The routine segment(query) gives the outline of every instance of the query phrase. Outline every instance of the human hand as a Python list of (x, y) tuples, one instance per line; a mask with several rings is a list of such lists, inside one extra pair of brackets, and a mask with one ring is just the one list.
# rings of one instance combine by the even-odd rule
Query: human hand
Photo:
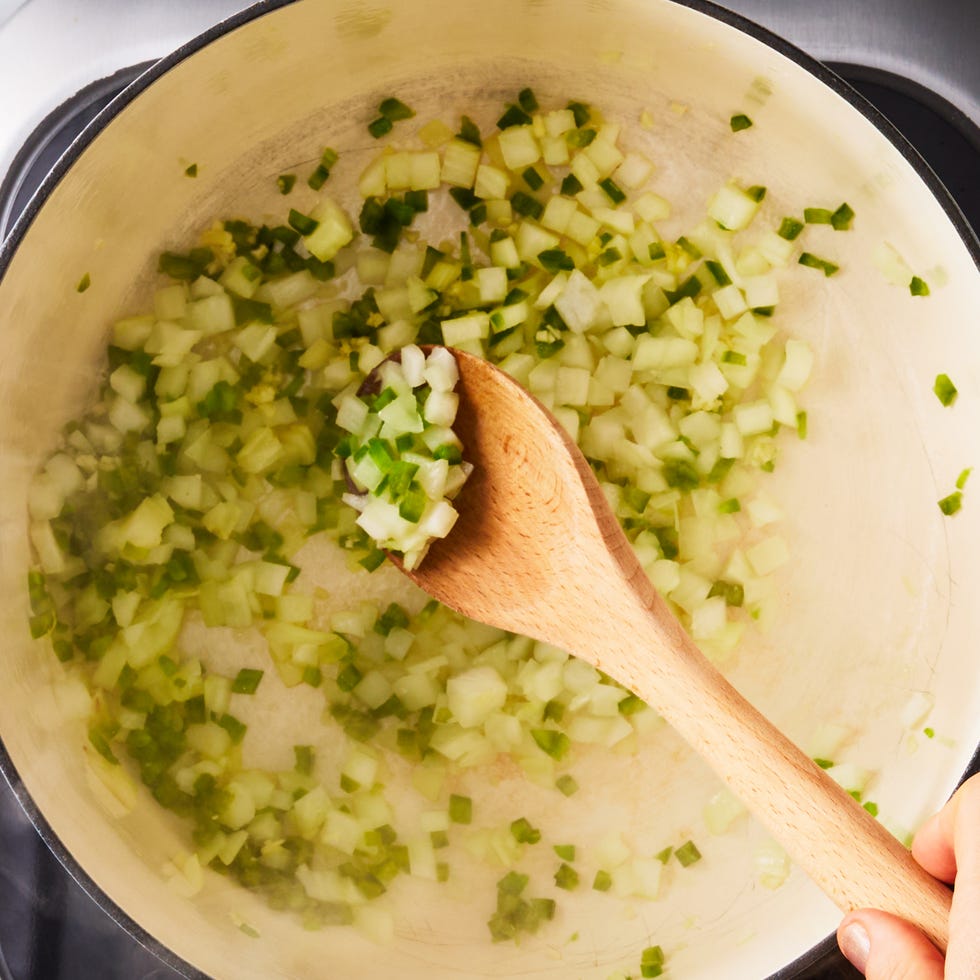
[(945, 962), (942, 955), (919, 930), (903, 920), (883, 911), (864, 909), (848, 913), (838, 929), (837, 936), (841, 950), (851, 963), (870, 980), (962, 980), (978, 980), (980, 976), (980, 773), (965, 782), (941, 811), (929, 819), (916, 834), (912, 848), (912, 855), (922, 867), (936, 878), (955, 885), (949, 923), (949, 945)]

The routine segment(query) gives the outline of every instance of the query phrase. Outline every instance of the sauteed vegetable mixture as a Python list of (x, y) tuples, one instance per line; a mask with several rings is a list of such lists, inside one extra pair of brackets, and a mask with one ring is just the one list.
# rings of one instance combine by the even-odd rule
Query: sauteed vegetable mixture
[[(790, 555), (764, 479), (807, 433), (807, 415), (798, 398), (814, 361), (809, 346), (788, 334), (779, 289), (787, 276), (833, 275), (837, 265), (804, 246), (807, 220), (847, 229), (854, 213), (839, 201), (798, 214), (775, 213), (764, 186), (731, 181), (706, 200), (703, 221), (667, 237), (673, 205), (657, 192), (657, 163), (632, 147), (629, 126), (578, 100), (544, 108), (524, 89), (493, 126), (463, 118), (420, 125), (397, 98), (382, 101), (369, 133), (380, 140), (376, 158), (359, 177), (359, 201), (331, 197), (331, 172), (344, 166), (344, 153), (327, 148), (308, 174), (280, 174), (281, 223), (227, 219), (207, 228), (192, 248), (159, 256), (161, 282), (146, 310), (111, 326), (105, 384), (36, 478), (31, 498), (33, 634), (47, 638), (89, 714), (89, 750), (94, 767), (120, 800), (132, 800), (135, 777), (185, 824), (189, 850), (172, 868), (175, 885), (193, 893), (214, 869), (315, 925), (351, 923), (383, 936), (400, 914), (383, 897), (396, 876), (447, 880), (460, 847), (502, 867), (496, 895), (478, 896), (495, 942), (543, 929), (571, 890), (595, 889), (615, 900), (657, 897), (667, 862), (690, 866), (701, 857), (695, 842), (678, 839), (655, 855), (551, 837), (519, 811), (498, 828), (480, 824), (481, 797), (460, 790), (460, 774), (507, 761), (574, 807), (577, 757), (589, 746), (628, 751), (658, 720), (637, 698), (560, 650), (472, 623), (416, 594), (384, 601), (331, 591), (304, 572), (303, 554), (313, 547), (337, 552), (365, 583), (386, 561), (343, 499), (346, 459), (365, 485), (395, 490), (401, 522), (424, 521), (426, 483), (453, 481), (461, 463), (444, 396), (432, 394), (416, 432), (439, 465), (397, 464), (369, 438), (354, 438), (366, 409), (396, 415), (405, 405), (387, 388), (368, 405), (355, 392), (387, 355), (415, 343), (443, 344), (492, 359), (546, 403), (582, 447), (647, 572), (709, 656), (729, 658), (744, 632), (772, 615), (773, 577)], [(292, 748), (291, 765), (274, 769), (252, 764), (249, 747), (264, 737), (251, 712), (267, 687), (311, 688), (322, 701), (321, 730)], [(554, 848), (554, 880), (532, 883), (520, 867), (527, 851)], [(222, 634), (249, 652), (234, 667), (208, 659), (209, 636)], [(390, 779), (412, 786), (420, 805), (407, 816), (390, 798)], [(290, 208), (288, 196), (303, 179), (320, 194), (313, 209)], [(664, 955), (654, 946), (644, 954), (643, 977), (660, 973)]]

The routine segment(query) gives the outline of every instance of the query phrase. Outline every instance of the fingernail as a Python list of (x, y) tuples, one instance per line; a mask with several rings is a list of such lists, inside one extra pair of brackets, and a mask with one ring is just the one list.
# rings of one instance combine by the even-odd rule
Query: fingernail
[(839, 941), (840, 947), (845, 956), (852, 965), (863, 973), (866, 968), (870, 952), (870, 936), (865, 927), (859, 921), (853, 921), (841, 930)]

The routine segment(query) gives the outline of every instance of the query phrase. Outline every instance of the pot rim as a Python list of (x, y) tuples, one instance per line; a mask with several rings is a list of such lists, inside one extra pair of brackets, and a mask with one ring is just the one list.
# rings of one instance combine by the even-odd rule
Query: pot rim
[[(807, 71), (860, 112), (901, 153), (940, 204), (980, 272), (980, 229), (974, 230), (947, 188), (910, 142), (887, 117), (831, 69), (789, 41), (757, 23), (710, 0), (668, 0), (711, 17), (759, 41)], [(4, 277), (15, 252), (48, 197), (103, 128), (161, 76), (223, 35), (298, 0), (258, 0), (250, 6), (207, 29), (156, 62), (140, 74), (91, 121), (56, 162), (0, 244), (0, 283)], [(6, 749), (0, 733), (0, 772), (47, 847), (82, 890), (117, 924), (145, 948), (188, 980), (209, 980), (208, 975), (197, 969), (142, 927), (93, 880), (64, 845), (33, 800)], [(768, 980), (815, 979), (833, 956), (840, 962), (835, 935), (830, 935), (774, 974)], [(980, 745), (959, 782), (980, 771)]]

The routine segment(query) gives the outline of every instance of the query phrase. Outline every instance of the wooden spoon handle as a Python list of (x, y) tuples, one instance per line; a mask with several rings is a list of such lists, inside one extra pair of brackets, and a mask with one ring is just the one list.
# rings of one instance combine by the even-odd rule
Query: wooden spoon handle
[[(621, 617), (625, 630), (607, 638), (608, 663), (625, 663), (622, 681), (652, 706), (709, 762), (795, 860), (844, 911), (867, 907), (885, 910), (908, 920), (922, 930), (941, 951), (946, 952), (951, 891), (917, 865), (910, 853), (845, 791), (753, 707), (708, 662), (651, 589), (621, 590), (620, 608), (607, 610), (611, 622)], [(606, 659), (596, 650), (588, 657), (594, 664)]]

